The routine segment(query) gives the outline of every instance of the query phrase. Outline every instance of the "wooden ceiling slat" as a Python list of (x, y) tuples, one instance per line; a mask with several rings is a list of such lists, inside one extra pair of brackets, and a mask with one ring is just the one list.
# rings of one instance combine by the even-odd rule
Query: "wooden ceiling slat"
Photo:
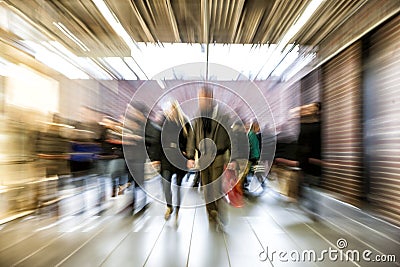
[(154, 13), (150, 7), (150, 3), (149, 0), (146, 0), (146, 3), (148, 11), (151, 17), (151, 19), (154, 25), (156, 22), (156, 18), (154, 14)]
[[(122, 54), (129, 55), (129, 49), (122, 39), (111, 27), (100, 14), (99, 12), (91, 12), (96, 8), (93, 2), (86, 2), (78, 1), (79, 5), (84, 9), (86, 14), (89, 15), (84, 17), (86, 18), (90, 17), (91, 20), (87, 21), (83, 21), (70, 11), (76, 8), (63, 6), (62, 4), (63, 9), (62, 11), (69, 14), (73, 17), (73, 21), (77, 23), (85, 31), (78, 34), (82, 41), (90, 47), (90, 49), (97, 49), (105, 44), (112, 44), (117, 54)], [(98, 31), (94, 32), (92, 28), (89, 28), (94, 25), (101, 26), (98, 28), (102, 29), (102, 35), (98, 34)], [(63, 4), (57, 0), (53, 2)], [(89, 21), (97, 21), (97, 23), (92, 23)], [(94, 52), (97, 54), (101, 55), (101, 52)], [(112, 30), (113, 35), (108, 34)], [(72, 20), (68, 20), (70, 24)], [(95, 45), (90, 43), (95, 42)], [(68, 1), (64, 3), (68, 3)]]
[(233, 43), (239, 43), (241, 38), (242, 38), (243, 34), (243, 30), (244, 18), (245, 18), (247, 13), (247, 9), (245, 8), (244, 8), (240, 17), (239, 15), (239, 23), (236, 28), (234, 32), (234, 39)]
[(261, 43), (269, 43), (270, 39), (270, 30), (269, 30), (271, 27), (271, 20), (280, 4), (280, 2), (274, 0), (269, 9), (267, 9), (265, 14), (264, 15), (263, 23), (260, 28), (259, 41)]
[[(312, 24), (311, 23), (309, 28), (312, 28), (310, 29), (304, 29), (304, 32), (314, 33), (319, 32), (322, 34), (326, 34), (332, 31), (332, 30), (335, 26), (339, 22), (343, 19), (344, 10), (345, 10), (349, 7), (347, 6), (354, 4), (354, 2), (350, 1), (342, 1), (342, 2), (335, 5), (326, 13), (329, 13), (325, 15), (325, 19), (320, 18), (316, 23)], [(319, 37), (323, 38), (323, 36), (315, 36), (308, 34), (308, 35), (310, 39), (314, 39)], [(316, 28), (318, 30), (313, 30), (313, 28), (315, 29)], [(316, 41), (312, 41), (313, 43)], [(317, 16), (314, 17), (318, 17), (318, 14)]]
[(242, 27), (244, 36), (243, 37), (240, 41), (240, 43), (251, 43), (253, 42), (253, 38), (258, 28), (265, 10), (265, 6), (263, 3), (255, 1), (249, 5), (246, 6), (246, 16), (243, 16), (244, 24)]
[(203, 43), (208, 43), (209, 41), (208, 33), (209, 25), (209, 19), (210, 15), (209, 6), (209, 1), (207, 0), (201, 0), (201, 11), (202, 17), (201, 15), (202, 33), (202, 38), (200, 42)]
[(228, 14), (230, 14), (230, 11), (232, 7), (232, 1), (230, 0), (225, 0), (224, 3), (224, 10), (222, 22), (222, 26), (221, 27), (225, 30), (229, 27), (227, 27), (229, 19)]
[(244, 6), (244, 0), (238, 0), (234, 9), (232, 23), (230, 26), (229, 33), (230, 38), (229, 43), (237, 42), (235, 40), (238, 30), (238, 25), (240, 22), (240, 20)]
[(283, 9), (282, 20), (284, 23), (283, 22), (280, 28), (279, 26), (275, 32), (276, 36), (275, 35), (274, 39), (279, 40), (286, 34), (292, 25), (293, 25), (304, 10), (310, 1), (311, 0), (305, 0), (301, 1), (290, 1), (287, 7)]
[[(143, 17), (144, 15), (145, 17), (149, 14), (144, 12), (140, 12), (137, 5), (133, 2), (129, 1), (131, 4), (132, 10), (134, 15), (139, 23), (142, 30), (148, 41), (153, 42), (157, 41), (156, 40), (151, 33), (151, 32)], [(142, 15), (142, 14), (143, 13), (143, 16)]]
[(259, 23), (257, 30), (253, 39), (253, 44), (257, 44), (261, 43), (261, 40), (265, 34), (267, 30), (267, 23), (269, 15), (271, 12), (271, 10), (275, 2), (275, 0), (270, 0), (266, 2), (265, 1), (264, 9), (264, 13), (263, 11), (262, 17)]
[(211, 4), (209, 5), (213, 7), (212, 8), (210, 20), (210, 30), (209, 34), (210, 38), (210, 42), (214, 42), (215, 40), (215, 30), (217, 29), (216, 26), (216, 20), (218, 16), (217, 12), (218, 2), (219, 1), (216, 1), (210, 0)]
[[(271, 18), (271, 28), (269, 29), (270, 41), (274, 43), (276, 43), (280, 40), (277, 39), (277, 32), (287, 18), (286, 17), (284, 13), (284, 10), (286, 10), (287, 2), (287, 0), (280, 2), (280, 4), (273, 14), (273, 15)], [(274, 27), (275, 25), (279, 25), (279, 27)]]
[(293, 39), (297, 42), (305, 45), (314, 46), (318, 44), (324, 40), (331, 32), (336, 30), (344, 21), (358, 9), (365, 4), (368, 0), (347, 1), (345, 0), (338, 0), (336, 1), (326, 1), (317, 12), (310, 20), (307, 24)]
[[(238, 4), (238, 1), (240, 0), (232, 0), (231, 3), (230, 8), (227, 19), (228, 19), (227, 24), (227, 26), (226, 27), (230, 34), (229, 28), (230, 30), (231, 28), (231, 26), (233, 21), (234, 13)], [(231, 35), (229, 35), (230, 40), (232, 39)]]
[(224, 29), (221, 26), (221, 20), (223, 19), (223, 15), (225, 12), (224, 10), (226, 2), (225, 0), (220, 0), (219, 2), (218, 0), (217, 17), (218, 19), (216, 25), (216, 30), (217, 28), (218, 32), (222, 32), (220, 31)]
[(166, 10), (166, 5), (164, 1), (151, 1), (149, 7), (149, 8), (153, 10), (155, 17), (154, 33), (155, 39), (156, 42), (160, 41), (162, 42), (166, 37), (166, 33), (168, 33), (171, 40), (174, 38), (170, 27), (168, 27), (169, 23), (169, 15), (167, 11)]
[(168, 11), (169, 13), (170, 23), (173, 29), (174, 34), (174, 38), (175, 38), (174, 42), (180, 42), (181, 40), (180, 35), (179, 37), (179, 32), (177, 23), (176, 18), (171, 5), (170, 0), (167, 0), (166, 2)]

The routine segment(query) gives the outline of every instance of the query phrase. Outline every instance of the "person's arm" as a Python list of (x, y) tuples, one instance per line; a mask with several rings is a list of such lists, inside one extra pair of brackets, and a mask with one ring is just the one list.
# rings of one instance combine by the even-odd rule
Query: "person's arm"
[(186, 153), (187, 144), (190, 132), (192, 131), (191, 128), (191, 126), (188, 120), (187, 120), (184, 125), (183, 128), (184, 126), (185, 131), (182, 129), (179, 134), (179, 147), (183, 155), (187, 158), (187, 151)]
[(237, 159), (239, 156), (240, 151), (239, 150), (240, 134), (242, 133), (233, 131), (231, 133), (231, 159)]
[(195, 134), (197, 129), (195, 128), (197, 127), (196, 122), (194, 122), (193, 129), (193, 130), (188, 133), (186, 148), (186, 154), (188, 159), (190, 160), (194, 160), (195, 156)]
[(186, 156), (188, 160), (187, 163), (187, 168), (191, 169), (195, 167), (195, 140), (195, 136), (197, 124), (195, 120), (192, 126), (193, 126), (189, 132), (188, 134), (186, 148)]
[(249, 132), (249, 136), (250, 151), (250, 155), (251, 159), (259, 159), (260, 155), (259, 144), (258, 139), (254, 132)]
[(308, 158), (308, 162), (311, 164), (319, 166), (323, 166), (324, 164), (324, 162), (320, 159), (312, 158)]
[(161, 159), (161, 149), (162, 151), (161, 142), (161, 129), (159, 129), (155, 126), (149, 121), (146, 123), (145, 136), (145, 143), (149, 157), (151, 161), (160, 161)]
[[(237, 168), (237, 164), (236, 159), (240, 158), (239, 157), (239, 142), (240, 142), (238, 137), (230, 126), (226, 130), (223, 126), (222, 128), (226, 131), (228, 145), (229, 155), (230, 161), (227, 166), (228, 169), (236, 170)], [(233, 122), (227, 115), (225, 118), (225, 125), (229, 125), (229, 126), (233, 124)]]

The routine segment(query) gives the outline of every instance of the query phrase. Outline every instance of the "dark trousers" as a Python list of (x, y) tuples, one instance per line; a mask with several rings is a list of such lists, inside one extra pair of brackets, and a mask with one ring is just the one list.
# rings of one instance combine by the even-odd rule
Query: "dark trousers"
[(177, 171), (165, 169), (161, 171), (162, 175), (162, 178), (163, 188), (167, 205), (167, 206), (172, 208), (173, 203), (172, 202), (172, 192), (173, 188), (171, 188), (172, 182), (172, 177), (175, 172), (176, 175), (176, 186), (177, 184), (176, 192), (177, 200), (176, 207), (179, 209), (181, 202), (181, 192), (180, 187), (182, 183), (183, 178), (185, 174), (185, 173), (181, 171)]
[(222, 189), (222, 183), (223, 165), (217, 156), (216, 160), (208, 167), (200, 172), (202, 184), (204, 187), (204, 193), (206, 204), (207, 211), (210, 216), (210, 212), (214, 210), (218, 212), (220, 211), (220, 201), (223, 196)]
[(96, 171), (98, 182), (98, 189), (99, 197), (98, 202), (100, 207), (105, 201), (106, 199), (106, 187), (107, 171), (109, 160), (107, 159), (100, 159), (95, 161)]
[(127, 178), (133, 182), (134, 182), (133, 195), (132, 208), (134, 209), (138, 198), (137, 195), (138, 190), (142, 190), (144, 193), (144, 204), (146, 204), (146, 193), (144, 189), (144, 162), (135, 163), (137, 162), (133, 163), (128, 164), (130, 169), (129, 169), (131, 177)]
[(200, 183), (200, 173), (201, 172), (197, 171), (195, 172), (195, 176), (193, 180), (193, 184), (194, 186), (198, 186)]
[(118, 159), (113, 159), (109, 161), (108, 166), (108, 172), (111, 178), (113, 191), (113, 196), (116, 196), (118, 192), (118, 186), (124, 184), (126, 181), (127, 168), (126, 167), (125, 160), (122, 158), (116, 158)]

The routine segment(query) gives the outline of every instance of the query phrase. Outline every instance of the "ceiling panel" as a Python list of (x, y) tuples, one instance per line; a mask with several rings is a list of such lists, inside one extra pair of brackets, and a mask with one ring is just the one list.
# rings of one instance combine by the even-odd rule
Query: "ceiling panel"
[[(93, 57), (108, 56), (130, 56), (130, 49), (123, 41), (113, 30), (93, 3), (92, 1), (50, 0), (45, 1), (41, 0), (32, 0), (28, 1), (14, 0), (7, 0), (6, 3), (14, 10), (27, 18), (39, 29), (72, 50), (77, 56), (89, 56)], [(85, 51), (71, 39), (58, 27), (59, 23), (81, 41), (90, 51)]]
[[(138, 42), (197, 43), (227, 43), (254, 44), (277, 43), (296, 21), (312, 0), (190, 0), (192, 1), (178, 0), (152, 1), (146, 0), (104, 0), (105, 3), (134, 41)], [(11, 6), (15, 8), (25, 15), (42, 30), (52, 35), (74, 50), (76, 54), (90, 56), (129, 56), (129, 48), (120, 36), (116, 33), (96, 7), (92, 0), (32, 0), (28, 1), (14, 0), (4, 0)], [(316, 45), (327, 34), (336, 28), (349, 16), (367, 0), (335, 0), (333, 1), (324, 1), (314, 15), (291, 41), (303, 44), (311, 44)], [(73, 41), (68, 39), (53, 23), (60, 22), (90, 49), (89, 53), (81, 50), (83, 49)]]
[[(138, 42), (172, 42), (205, 43), (209, 42), (254, 44), (263, 43), (277, 43), (293, 24), (311, 1), (307, 0), (294, 1), (290, 0), (193, 0), (189, 1), (177, 0), (153, 1), (145, 0), (105, 0), (106, 4), (112, 11), (132, 38)], [(62, 33), (54, 27), (53, 22), (61, 22), (90, 48), (107, 53), (111, 52), (101, 50), (115, 50), (111, 53), (126, 53), (128, 48), (103, 17), (92, 0), (32, 0), (28, 1), (14, 0), (4, 0), (9, 4), (18, 9), (39, 26), (60, 37), (64, 37)], [(366, 0), (349, 1), (345, 0), (325, 1), (317, 11), (315, 15), (298, 35), (298, 42), (312, 41), (312, 37), (315, 39), (333, 29), (362, 5)], [(71, 46), (80, 49), (72, 42), (66, 41)], [(321, 35), (315, 35), (316, 31)], [(207, 9), (208, 13), (202, 12)]]
[[(35, 38), (38, 34), (23, 39), (40, 43), (45, 39), (58, 42), (77, 56), (92, 60), (100, 68), (109, 74), (114, 72), (102, 63), (104, 58), (112, 57), (127, 58), (131, 61), (140, 59), (138, 54), (142, 53), (139, 43), (151, 43), (163, 47), (168, 43), (250, 44), (254, 45), (269, 44), (278, 44), (284, 39), (283, 46), (277, 46), (282, 52), (286, 43), (296, 44), (311, 50), (316, 47), (330, 34), (336, 30), (368, 0), (323, 0), (310, 19), (288, 39), (283, 37), (290, 31), (313, 0), (165, 0), (3, 0), (0, 5), (6, 7), (22, 17), (46, 38)], [(16, 38), (15, 31), (10, 31), (10, 38), (1, 38), (8, 43), (17, 47), (21, 45)], [(98, 2), (104, 3), (115, 25), (99, 9)], [(126, 65), (140, 77), (142, 71), (137, 71), (143, 66), (132, 64)], [(125, 32), (125, 36), (119, 31), (118, 26)], [(114, 78), (121, 77), (115, 73)], [(266, 56), (264, 61), (269, 60)], [(208, 54), (204, 56), (208, 59)]]

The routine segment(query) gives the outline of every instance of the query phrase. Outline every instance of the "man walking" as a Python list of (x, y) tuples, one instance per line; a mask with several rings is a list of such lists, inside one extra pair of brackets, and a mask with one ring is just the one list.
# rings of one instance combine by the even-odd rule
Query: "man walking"
[[(213, 98), (213, 91), (207, 87), (202, 87), (199, 92), (198, 96), (200, 116), (194, 119), (193, 124), (193, 130), (188, 137), (186, 150), (188, 160), (187, 167), (192, 169), (195, 165), (194, 159), (196, 149), (199, 155), (199, 160), (198, 165), (200, 168), (200, 176), (204, 190), (206, 205), (209, 221), (217, 223), (217, 229), (222, 228), (223, 224), (221, 220), (221, 205), (220, 201), (224, 194), (222, 192), (222, 179), (218, 179), (222, 176), (226, 164), (227, 155), (231, 150), (231, 141), (227, 131), (231, 125), (229, 116), (223, 112)], [(234, 162), (231, 162), (229, 168), (235, 168)]]

